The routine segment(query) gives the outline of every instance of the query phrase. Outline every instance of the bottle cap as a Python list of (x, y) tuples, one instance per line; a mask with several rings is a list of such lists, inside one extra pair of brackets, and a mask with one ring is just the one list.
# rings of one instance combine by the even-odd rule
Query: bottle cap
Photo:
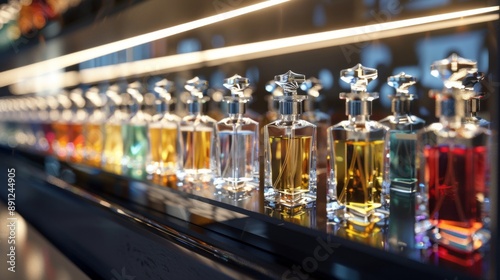
[(275, 83), (283, 89), (283, 96), (275, 96), (274, 98), (279, 101), (279, 113), (285, 115), (296, 114), (300, 114), (303, 110), (302, 105), (302, 101), (308, 97), (304, 95), (297, 95), (297, 90), (300, 86), (305, 80), (305, 75), (295, 73), (290, 70), (284, 74), (275, 76)]
[(184, 88), (192, 95), (187, 99), (188, 109), (191, 114), (193, 114), (201, 112), (201, 104), (205, 103), (209, 98), (203, 94), (208, 87), (208, 82), (199, 78), (200, 77), (194, 77), (193, 79), (186, 81)]
[(398, 114), (406, 114), (410, 112), (411, 106), (411, 102), (414, 98), (414, 95), (409, 93), (409, 88), (416, 83), (416, 79), (414, 77), (403, 72), (393, 76), (390, 76), (387, 80), (388, 85), (396, 89), (396, 94), (389, 96), (392, 100), (391, 105), (392, 112)]
[(245, 96), (244, 91), (248, 88), (250, 84), (248, 78), (242, 77), (236, 74), (231, 77), (224, 80), (224, 87), (228, 88), (231, 92), (231, 96), (227, 96), (224, 98), (228, 105), (228, 114), (243, 114), (245, 111), (245, 104), (252, 99), (250, 96)]
[(358, 64), (351, 68), (341, 70), (340, 74), (343, 81), (351, 85), (351, 92), (347, 93), (340, 93), (340, 99), (346, 99), (346, 115), (354, 116), (359, 115), (371, 115), (372, 107), (371, 103), (373, 100), (378, 98), (378, 93), (371, 93), (367, 92), (367, 84), (378, 77), (378, 73), (376, 69), (365, 67), (358, 63)]
[[(476, 94), (474, 90), (470, 90), (474, 80), (470, 75), (477, 72), (476, 62), (475, 61), (463, 58), (454, 53), (447, 58), (434, 62), (431, 66), (431, 75), (442, 79), (445, 87), (442, 91), (431, 91), (430, 96), (436, 98), (436, 116), (463, 116), (468, 109), (466, 107), (468, 102), (462, 102), (462, 100), (469, 100), (475, 96)], [(470, 104), (472, 109), (473, 104)], [(460, 100), (460, 102), (455, 101)]]

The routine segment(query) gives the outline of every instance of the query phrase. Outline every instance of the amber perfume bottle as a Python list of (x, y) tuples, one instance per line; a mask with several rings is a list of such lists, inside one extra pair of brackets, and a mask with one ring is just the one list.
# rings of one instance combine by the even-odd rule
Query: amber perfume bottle
[(179, 180), (188, 183), (213, 182), (214, 177), (218, 177), (220, 168), (219, 161), (219, 155), (217, 125), (216, 121), (202, 112), (202, 105), (209, 99), (202, 93), (207, 89), (208, 85), (207, 81), (196, 78), (186, 81), (185, 88), (192, 95), (187, 99), (188, 115), (181, 119), (180, 127), (184, 143), (183, 154), (183, 163), (177, 174)]
[(469, 254), (483, 247), (490, 238), (488, 208), (484, 206), (489, 199), (489, 153), (491, 153), (489, 146), (491, 131), (472, 123), (463, 122), (465, 100), (476, 97), (477, 93), (464, 85), (464, 81), (472, 74), (477, 71), (475, 62), (465, 59), (454, 54), (447, 58), (431, 64), (431, 75), (443, 79), (445, 87), (442, 91), (434, 92), (436, 100), (436, 112), (440, 122), (430, 125), (418, 133), (418, 149), (420, 162), (419, 195), (417, 209), (428, 209), (428, 220), (434, 227), (431, 232), (432, 239), (450, 254)]
[(86, 101), (84, 99), (82, 90), (78, 88), (70, 92), (69, 97), (72, 102), (72, 109), (73, 116), (69, 124), (69, 137), (67, 149), (69, 154), (69, 161), (76, 163), (82, 163), (84, 159), (84, 134), (83, 127), (87, 120), (88, 115), (85, 106)]
[(88, 90), (85, 94), (87, 102), (86, 106), (89, 113), (88, 119), (83, 128), (84, 134), (84, 153), (85, 163), (90, 166), (98, 168), (101, 167), (102, 156), (105, 140), (105, 127), (104, 127), (107, 116), (104, 107), (107, 101), (104, 94), (100, 93), (98, 88), (94, 87)]
[(120, 86), (112, 84), (106, 92), (106, 96), (108, 99), (106, 106), (111, 116), (106, 121), (104, 125), (104, 131), (105, 135), (104, 142), (104, 147), (102, 155), (102, 168), (107, 171), (118, 174), (122, 174), (122, 161), (124, 154), (124, 139), (122, 136), (122, 128), (126, 123), (129, 117), (124, 99), (125, 94), (121, 92)]
[(357, 64), (356, 66), (340, 71), (341, 79), (351, 85), (351, 93), (340, 93), (340, 98), (346, 100), (346, 113), (348, 119), (330, 127), (328, 131), (328, 143), (330, 160), (328, 200), (327, 204), (328, 216), (335, 222), (347, 221), (359, 228), (363, 227), (370, 228), (371, 224), (386, 216), (377, 215), (376, 210), (382, 206), (382, 187), (384, 174), (385, 150), (385, 137), (389, 128), (377, 122), (370, 120), (372, 101), (378, 97), (378, 93), (371, 93), (366, 90), (369, 82), (377, 78), (377, 70)]
[(264, 197), (269, 204), (289, 213), (295, 214), (303, 210), (305, 206), (315, 201), (316, 181), (316, 145), (317, 129), (315, 125), (299, 118), (302, 111), (302, 102), (308, 96), (297, 94), (297, 90), (306, 78), (302, 75), (289, 71), (284, 74), (275, 77), (275, 81), (283, 90), (283, 95), (274, 97), (278, 102), (280, 117), (275, 121), (265, 126), (263, 130), (264, 164), (265, 177), (264, 188)]
[(415, 232), (414, 234), (416, 219), (415, 204), (417, 185), (417, 171), (416, 162), (417, 154), (416, 145), (417, 136), (416, 132), (425, 126), (425, 121), (411, 114), (411, 105), (414, 95), (410, 92), (409, 88), (416, 83), (416, 79), (412, 76), (402, 72), (387, 79), (387, 83), (397, 91), (391, 97), (391, 115), (379, 121), (382, 124), (390, 128), (386, 142), (386, 149), (389, 153), (382, 193), (382, 202), (384, 210), (388, 210), (391, 214), (389, 224), (389, 245), (400, 246), (410, 249), (417, 247), (427, 247), (428, 240), (420, 240), (415, 244)]
[(151, 153), (151, 161), (147, 169), (148, 174), (155, 174), (164, 176), (173, 175), (179, 170), (182, 163), (182, 140), (180, 132), (180, 117), (170, 113), (169, 107), (173, 102), (171, 94), (174, 86), (173, 82), (163, 79), (155, 84), (155, 90), (158, 95), (156, 100), (157, 110), (157, 114), (153, 115), (151, 123), (149, 125), (149, 134)]
[(229, 116), (218, 122), (217, 125), (219, 135), (220, 161), (220, 177), (216, 178), (215, 185), (220, 191), (237, 200), (248, 197), (249, 193), (257, 186), (258, 180), (259, 164), (258, 159), (259, 137), (259, 125), (256, 121), (244, 116), (246, 104), (251, 98), (244, 96), (244, 91), (249, 85), (249, 79), (235, 75), (224, 80), (224, 86), (231, 90), (231, 95), (224, 98), (227, 106)]
[(327, 143), (327, 130), (331, 125), (330, 116), (314, 106), (321, 101), (320, 91), (322, 87), (321, 81), (316, 78), (312, 77), (304, 82), (301, 86), (301, 89), (308, 93), (308, 99), (304, 100), (304, 112), (302, 115), (303, 119), (312, 123), (317, 126), (318, 139), (317, 144), (317, 172), (326, 173), (328, 148)]
[(130, 117), (121, 130), (124, 143), (124, 154), (122, 162), (123, 168), (123, 174), (130, 176), (134, 178), (142, 179), (146, 178), (146, 166), (151, 162), (151, 158), (149, 142), (148, 127), (151, 120), (150, 110), (154, 105), (154, 96), (150, 93), (142, 93), (142, 84), (138, 82), (130, 83), (127, 92), (130, 98), (127, 103), (130, 113)]
[[(57, 95), (58, 108), (57, 112), (57, 116), (53, 119), (52, 128), (55, 134), (55, 139), (53, 142), (53, 148), (54, 154), (58, 159), (63, 160), (68, 160), (69, 155), (72, 151), (68, 149), (68, 145), (71, 137), (70, 128), (70, 123), (73, 117), (72, 107), (72, 103), (68, 96), (66, 92), (64, 92)], [(53, 114), (54, 117), (56, 114)]]

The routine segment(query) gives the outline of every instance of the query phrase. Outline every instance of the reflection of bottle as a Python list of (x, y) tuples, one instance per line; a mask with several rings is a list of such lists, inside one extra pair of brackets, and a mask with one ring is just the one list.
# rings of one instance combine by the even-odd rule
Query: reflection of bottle
[(173, 83), (165, 79), (156, 83), (155, 90), (159, 95), (157, 107), (158, 114), (154, 115), (149, 126), (149, 130), (151, 154), (151, 162), (148, 167), (148, 174), (168, 175), (172, 175), (176, 173), (182, 161), (182, 141), (179, 126), (180, 118), (170, 113), (169, 107), (172, 102), (171, 94)]
[(106, 115), (103, 109), (106, 102), (105, 97), (100, 94), (97, 88), (90, 88), (85, 94), (88, 101), (88, 107), (91, 112), (87, 121), (84, 125), (84, 134), (85, 138), (84, 151), (86, 164), (95, 167), (101, 167), (102, 155), (104, 147), (104, 140), (105, 136), (104, 123), (106, 119)]
[(474, 124), (463, 122), (464, 112), (464, 100), (474, 97), (477, 93), (463, 85), (463, 81), (472, 73), (476, 71), (476, 63), (453, 54), (449, 58), (434, 62), (431, 67), (431, 74), (444, 80), (445, 88), (442, 92), (434, 92), (437, 104), (436, 109), (440, 122), (432, 124), (418, 133), (418, 141), (420, 156), (419, 201), (416, 209), (429, 209), (418, 214), (423, 218), (416, 221), (425, 226), (429, 221), (435, 228), (432, 237), (439, 245), (453, 253), (471, 253), (475, 250), (482, 247), (490, 239), (490, 233), (488, 229), (489, 213), (485, 204), (488, 200), (489, 144), (491, 134), (489, 130)]
[(50, 128), (49, 111), (49, 107), (48, 102), (45, 98), (41, 97), (36, 97), (33, 102), (35, 102), (38, 110), (36, 112), (36, 122), (38, 123), (39, 129), (37, 136), (36, 151), (43, 153), (51, 153), (51, 143), (54, 137), (52, 132)]
[(181, 128), (182, 138), (184, 142), (183, 157), (183, 163), (181, 168), (178, 172), (178, 179), (187, 182), (211, 182), (214, 176), (218, 176), (219, 169), (218, 150), (218, 139), (216, 121), (206, 115), (202, 114), (202, 104), (208, 100), (203, 96), (203, 92), (207, 87), (207, 82), (196, 77), (187, 81), (185, 87), (191, 95), (187, 101), (189, 114), (182, 119), (181, 124)]
[(391, 214), (389, 224), (389, 246), (398, 250), (406, 250), (409, 252), (416, 247), (427, 247), (427, 239), (419, 241), (415, 244), (415, 224), (416, 220), (415, 203), (415, 193), (417, 189), (416, 159), (417, 131), (425, 126), (425, 121), (417, 117), (410, 114), (411, 108), (411, 102), (414, 98), (408, 88), (417, 82), (415, 78), (402, 72), (399, 74), (388, 78), (388, 84), (396, 89), (396, 93), (392, 97), (391, 107), (393, 114), (379, 121), (390, 128), (386, 144), (386, 149), (389, 153), (388, 164), (385, 174), (384, 186), (382, 196), (383, 207), (387, 210), (389, 208)]
[(321, 82), (317, 78), (312, 77), (304, 82), (300, 88), (308, 93), (308, 98), (304, 102), (304, 112), (302, 116), (303, 119), (312, 123), (316, 125), (318, 130), (317, 153), (317, 166), (318, 172), (325, 172), (327, 165), (327, 129), (331, 126), (330, 117), (327, 113), (322, 112), (318, 109), (313, 109), (313, 104), (319, 100), (320, 100), (320, 94), (319, 92), (322, 88)]
[(385, 155), (384, 150), (384, 145), (387, 127), (375, 121), (370, 121), (372, 99), (378, 98), (378, 94), (367, 92), (367, 84), (377, 78), (377, 70), (365, 67), (359, 64), (351, 68), (340, 71), (342, 80), (351, 84), (351, 93), (340, 93), (340, 99), (346, 99), (346, 107), (348, 119), (328, 128), (328, 146), (330, 150), (330, 161), (329, 196), (328, 211), (336, 210), (328, 215), (338, 221), (349, 220), (356, 222), (370, 223), (379, 217), (374, 214), (376, 209), (380, 208)]
[(220, 176), (215, 182), (217, 188), (220, 188), (234, 198), (239, 199), (246, 197), (255, 186), (258, 179), (258, 175), (259, 163), (258, 162), (259, 124), (251, 119), (243, 116), (246, 104), (251, 99), (243, 95), (243, 91), (248, 87), (249, 83), (248, 79), (237, 75), (224, 80), (224, 86), (231, 90), (231, 96), (225, 97), (228, 107), (229, 116), (219, 121), (217, 125), (219, 134), (220, 146), (220, 165), (221, 169)]
[(124, 142), (124, 155), (122, 163), (124, 168), (123, 171), (125, 174), (135, 178), (144, 178), (146, 175), (146, 167), (149, 162), (150, 164), (150, 152), (148, 132), (148, 125), (151, 120), (151, 116), (148, 112), (153, 103), (155, 98), (151, 93), (141, 94), (140, 90), (142, 86), (139, 82), (135, 82), (130, 84), (127, 90), (130, 97), (131, 97), (128, 104), (131, 116), (127, 123), (123, 126), (121, 131)]
[(124, 155), (124, 140), (121, 131), (129, 115), (125, 111), (125, 104), (123, 100), (123, 95), (120, 95), (120, 89), (118, 85), (113, 85), (107, 90), (106, 95), (111, 100), (107, 104), (111, 113), (111, 115), (104, 125), (105, 136), (104, 147), (102, 157), (102, 166), (104, 170), (118, 174), (121, 174), (122, 166), (122, 159)]
[[(276, 83), (283, 88), (284, 96), (278, 96), (280, 118), (264, 127), (263, 137), (264, 141), (265, 199), (290, 213), (297, 213), (310, 202), (310, 197), (315, 197), (316, 183), (316, 140), (317, 134), (315, 125), (299, 118), (302, 111), (302, 101), (308, 97), (301, 95), (297, 95), (297, 89), (304, 80), (304, 75), (289, 72), (275, 77)], [(303, 195), (312, 192), (312, 196)]]

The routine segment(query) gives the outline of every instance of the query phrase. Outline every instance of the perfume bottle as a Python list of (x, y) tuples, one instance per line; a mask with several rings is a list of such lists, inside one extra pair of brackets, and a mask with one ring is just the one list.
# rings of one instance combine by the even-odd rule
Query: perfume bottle
[(122, 161), (124, 154), (124, 139), (122, 136), (122, 126), (124, 126), (128, 119), (128, 114), (126, 111), (126, 104), (123, 97), (126, 95), (121, 93), (121, 89), (119, 85), (112, 85), (106, 92), (106, 97), (109, 99), (107, 103), (107, 109), (109, 112), (110, 116), (104, 124), (104, 145), (102, 155), (102, 168), (107, 171), (118, 174), (122, 174)]
[(130, 114), (130, 118), (122, 128), (121, 132), (124, 140), (124, 154), (122, 163), (123, 167), (123, 174), (136, 178), (141, 179), (145, 178), (147, 164), (151, 162), (151, 158), (148, 131), (148, 126), (151, 121), (151, 116), (149, 112), (154, 103), (154, 96), (150, 93), (141, 94), (142, 84), (138, 82), (130, 83), (127, 92), (130, 98), (127, 103)]
[(188, 115), (182, 118), (180, 126), (184, 144), (183, 155), (182, 159), (183, 163), (177, 174), (179, 180), (186, 183), (213, 182), (214, 177), (218, 177), (220, 168), (219, 161), (219, 156), (217, 122), (202, 112), (202, 105), (209, 99), (202, 93), (207, 89), (208, 83), (196, 77), (186, 82), (185, 89), (192, 95), (187, 99), (188, 111)]
[(86, 106), (89, 113), (88, 119), (83, 128), (85, 141), (84, 144), (84, 153), (85, 163), (93, 167), (97, 168), (101, 166), (102, 158), (102, 154), (104, 149), (105, 129), (104, 124), (106, 120), (106, 113), (104, 109), (106, 102), (106, 98), (99, 91), (98, 87), (93, 87), (86, 91), (85, 95), (87, 102)]
[(420, 162), (419, 195), (417, 209), (429, 210), (416, 213), (425, 218), (417, 223), (430, 223), (434, 227), (431, 232), (431, 238), (451, 254), (457, 253), (469, 254), (482, 247), (490, 239), (489, 224), (489, 212), (485, 204), (489, 200), (488, 195), (489, 162), (488, 158), (490, 151), (489, 145), (491, 132), (487, 129), (471, 123), (463, 122), (465, 100), (475, 97), (477, 93), (464, 85), (464, 80), (472, 73), (477, 71), (475, 62), (453, 54), (448, 58), (434, 62), (431, 66), (431, 74), (436, 77), (440, 77), (444, 82), (445, 88), (441, 91), (433, 93), (436, 99), (436, 113), (439, 118), (439, 122), (430, 125), (418, 133), (418, 149)]
[(69, 154), (69, 161), (76, 163), (82, 163), (84, 158), (84, 139), (83, 126), (87, 119), (88, 115), (85, 109), (85, 100), (83, 97), (83, 93), (81, 89), (78, 88), (73, 90), (69, 93), (69, 97), (72, 102), (72, 112), (73, 116), (69, 124), (69, 130), (68, 132), (69, 136), (68, 145), (67, 149)]
[(341, 71), (341, 79), (351, 85), (351, 93), (340, 93), (340, 99), (346, 99), (346, 113), (348, 119), (330, 127), (328, 131), (328, 142), (330, 162), (328, 199), (327, 203), (328, 216), (336, 222), (343, 222), (347, 221), (368, 226), (384, 217), (377, 214), (375, 210), (381, 207), (381, 199), (384, 170), (384, 160), (386, 156), (384, 149), (386, 135), (389, 128), (379, 123), (369, 119), (372, 108), (372, 101), (378, 97), (377, 93), (367, 93), (367, 86), (369, 82), (377, 78), (377, 70), (357, 64), (356, 66)]
[[(486, 97), (486, 93), (480, 90), (475, 92), (477, 94), (468, 99), (464, 100), (465, 104), (465, 115), (462, 122), (468, 123), (475, 124), (490, 130), (490, 122), (478, 116), (478, 113), (480, 109), (480, 101)], [(486, 80), (484, 74), (480, 72), (476, 72), (470, 74), (465, 77), (462, 83), (464, 88), (474, 92), (476, 84), (485, 84)]]
[(236, 75), (224, 80), (224, 86), (231, 90), (231, 96), (226, 96), (224, 99), (227, 104), (228, 112), (229, 116), (223, 119), (217, 123), (220, 143), (220, 177), (215, 180), (215, 186), (234, 199), (238, 200), (248, 197), (249, 193), (256, 187), (258, 181), (259, 165), (258, 159), (259, 137), (259, 123), (245, 116), (246, 104), (251, 98), (244, 96), (244, 91), (249, 85), (249, 79)]
[(155, 84), (155, 90), (158, 94), (159, 98), (156, 99), (157, 111), (158, 113), (153, 116), (149, 127), (149, 131), (151, 154), (151, 161), (147, 170), (149, 174), (166, 175), (173, 175), (179, 170), (182, 163), (182, 140), (180, 132), (180, 117), (170, 113), (169, 107), (173, 102), (171, 95), (173, 88), (173, 82), (163, 79)]
[(69, 155), (71, 151), (68, 151), (68, 146), (70, 139), (70, 123), (73, 117), (73, 113), (71, 109), (72, 103), (68, 96), (66, 92), (64, 92), (57, 95), (58, 109), (58, 117), (53, 119), (52, 128), (55, 134), (55, 139), (53, 142), (53, 150), (56, 157), (61, 160), (67, 160)]
[(304, 112), (302, 116), (303, 119), (312, 123), (317, 126), (318, 139), (317, 144), (317, 171), (322, 173), (326, 172), (328, 148), (327, 143), (327, 130), (331, 125), (330, 116), (313, 106), (321, 100), (320, 91), (322, 87), (321, 81), (313, 77), (307, 80), (301, 85), (301, 89), (307, 92), (308, 96), (308, 99), (304, 100)]
[(295, 214), (302, 211), (309, 203), (315, 201), (316, 181), (316, 145), (317, 129), (315, 125), (299, 118), (302, 111), (302, 101), (308, 97), (304, 95), (297, 95), (297, 90), (305, 79), (303, 75), (289, 71), (284, 74), (275, 77), (275, 81), (283, 90), (283, 95), (275, 97), (277, 101), (280, 115), (279, 119), (265, 126), (263, 130), (264, 152), (264, 170), (265, 174), (264, 191), (265, 198), (270, 205), (274, 205), (283, 211)]
[(417, 153), (416, 146), (417, 136), (416, 132), (425, 126), (425, 121), (411, 114), (411, 105), (414, 95), (410, 93), (409, 88), (416, 83), (416, 79), (412, 76), (402, 72), (387, 79), (387, 83), (396, 90), (395, 94), (391, 95), (391, 110), (393, 114), (379, 121), (382, 124), (390, 128), (386, 141), (386, 151), (390, 154), (386, 161), (385, 177), (382, 192), (382, 204), (383, 208), (391, 213), (389, 224), (389, 244), (395, 248), (399, 246), (398, 250), (406, 250), (410, 251), (416, 247), (427, 247), (428, 239), (420, 240), (415, 244), (415, 227), (416, 219), (415, 204), (417, 185), (417, 168), (416, 164)]

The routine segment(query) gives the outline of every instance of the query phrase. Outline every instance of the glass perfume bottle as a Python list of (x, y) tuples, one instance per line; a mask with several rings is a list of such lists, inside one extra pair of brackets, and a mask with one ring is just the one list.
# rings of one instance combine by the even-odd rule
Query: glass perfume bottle
[(66, 91), (57, 95), (58, 109), (58, 115), (57, 119), (53, 119), (52, 128), (55, 134), (55, 139), (53, 142), (53, 150), (56, 157), (61, 160), (67, 160), (69, 155), (70, 151), (68, 151), (68, 144), (70, 140), (70, 123), (73, 117), (73, 113), (71, 109), (72, 104), (70, 99), (68, 97)]
[(321, 81), (316, 78), (311, 77), (301, 85), (301, 89), (307, 92), (308, 95), (308, 99), (304, 100), (304, 112), (302, 116), (303, 119), (312, 123), (317, 126), (318, 139), (317, 144), (317, 170), (322, 173), (326, 172), (328, 148), (327, 143), (327, 130), (331, 125), (330, 116), (316, 108), (313, 107), (321, 100), (320, 91), (322, 87)]
[(127, 91), (130, 97), (128, 104), (128, 106), (130, 113), (130, 118), (122, 128), (121, 132), (124, 140), (124, 154), (122, 163), (123, 167), (123, 174), (133, 177), (133, 178), (144, 179), (146, 175), (146, 170), (147, 164), (151, 162), (151, 158), (148, 131), (148, 126), (151, 121), (151, 115), (148, 113), (153, 105), (155, 97), (151, 93), (141, 94), (142, 85), (138, 82), (133, 83), (129, 84)]
[(275, 77), (276, 84), (283, 88), (283, 95), (275, 97), (277, 101), (280, 115), (279, 119), (265, 126), (263, 130), (264, 164), (265, 179), (264, 186), (264, 196), (269, 203), (288, 213), (297, 213), (303, 210), (305, 206), (314, 201), (316, 186), (316, 145), (317, 129), (315, 125), (299, 118), (302, 111), (302, 102), (307, 96), (297, 94), (297, 90), (305, 79), (303, 75), (289, 71), (284, 74)]
[(488, 201), (489, 187), (489, 146), (491, 131), (475, 124), (463, 122), (465, 100), (472, 98), (478, 93), (464, 86), (463, 83), (467, 76), (477, 71), (475, 62), (465, 59), (454, 54), (447, 58), (431, 64), (431, 74), (436, 77), (440, 77), (444, 82), (445, 87), (442, 91), (434, 92), (436, 100), (436, 113), (439, 118), (439, 122), (430, 125), (418, 133), (418, 149), (420, 162), (419, 181), (419, 196), (417, 209), (429, 209), (420, 215), (426, 218), (422, 223), (430, 222), (434, 227), (431, 232), (431, 238), (450, 254), (469, 254), (482, 247), (490, 239), (489, 224), (489, 212), (484, 203)]
[(412, 76), (402, 72), (387, 79), (387, 83), (396, 90), (396, 93), (390, 96), (391, 100), (391, 110), (393, 114), (379, 121), (382, 124), (390, 128), (386, 142), (386, 150), (389, 154), (386, 165), (385, 176), (382, 192), (382, 204), (383, 208), (391, 213), (389, 224), (389, 242), (397, 246), (403, 244), (410, 249), (417, 247), (426, 247), (427, 240), (421, 240), (415, 245), (415, 236), (414, 232), (416, 219), (415, 204), (417, 185), (417, 173), (416, 161), (417, 154), (416, 145), (417, 136), (416, 132), (425, 126), (425, 121), (411, 114), (411, 105), (414, 95), (410, 93), (409, 88), (416, 83), (416, 79)]
[(88, 115), (85, 109), (85, 100), (83, 97), (83, 93), (81, 89), (77, 88), (70, 92), (69, 97), (72, 102), (72, 110), (73, 116), (69, 124), (69, 136), (68, 145), (67, 149), (69, 154), (69, 161), (76, 163), (82, 163), (84, 158), (84, 137), (83, 128), (88, 116)]
[(173, 88), (173, 82), (163, 79), (155, 84), (155, 90), (159, 96), (156, 101), (157, 109), (158, 113), (153, 116), (149, 127), (149, 131), (151, 154), (151, 161), (148, 167), (148, 173), (160, 175), (164, 176), (173, 175), (179, 170), (182, 163), (182, 140), (180, 132), (180, 117), (170, 113), (169, 107), (173, 102), (171, 95)]
[(259, 141), (259, 126), (258, 122), (244, 116), (246, 104), (251, 98), (244, 96), (244, 91), (249, 85), (249, 79), (236, 75), (224, 80), (224, 86), (231, 90), (231, 96), (226, 96), (224, 99), (227, 104), (228, 112), (229, 116), (219, 121), (217, 125), (218, 129), (220, 144), (220, 177), (215, 180), (215, 186), (220, 189), (229, 196), (237, 200), (242, 199), (248, 196), (250, 191), (257, 186), (259, 169), (258, 155)]
[(92, 87), (84, 94), (88, 102), (86, 106), (89, 111), (89, 117), (83, 128), (85, 141), (84, 144), (84, 153), (85, 163), (93, 167), (97, 168), (101, 166), (103, 150), (104, 150), (105, 136), (105, 129), (104, 124), (106, 120), (106, 113), (104, 109), (106, 102), (106, 98), (99, 91), (98, 87)]
[[(490, 122), (478, 116), (478, 112), (480, 111), (480, 101), (486, 97), (486, 93), (481, 90), (476, 91), (476, 95), (475, 95), (468, 99), (464, 100), (465, 104), (465, 115), (462, 122), (468, 123), (475, 124), (490, 130)], [(470, 74), (465, 77), (462, 83), (463, 87), (468, 90), (474, 91), (477, 84), (485, 84), (486, 80), (484, 74), (480, 72), (476, 72)]]
[(188, 115), (182, 118), (180, 126), (184, 143), (183, 156), (183, 164), (177, 174), (179, 180), (185, 183), (213, 182), (214, 177), (218, 177), (220, 168), (219, 161), (219, 151), (218, 144), (219, 142), (217, 130), (217, 122), (202, 112), (202, 105), (209, 99), (202, 93), (207, 89), (208, 85), (207, 81), (196, 78), (186, 81), (185, 88), (192, 95), (187, 99), (188, 111)]
[(346, 113), (348, 119), (330, 127), (328, 131), (328, 142), (330, 162), (328, 199), (327, 204), (328, 216), (336, 222), (343, 222), (347, 221), (353, 224), (357, 223), (358, 227), (367, 226), (383, 217), (376, 215), (376, 210), (382, 206), (381, 199), (384, 170), (384, 161), (386, 157), (384, 148), (386, 134), (389, 128), (377, 122), (370, 120), (373, 99), (378, 98), (378, 94), (367, 92), (367, 86), (369, 82), (377, 78), (377, 70), (357, 64), (356, 66), (341, 71), (341, 79), (351, 85), (351, 93), (340, 93), (340, 99), (346, 99)]
[(126, 105), (123, 97), (126, 95), (121, 93), (121, 88), (117, 85), (113, 85), (106, 91), (106, 95), (109, 100), (107, 103), (108, 111), (110, 112), (110, 116), (105, 123), (104, 128), (105, 135), (104, 138), (104, 144), (102, 156), (102, 168), (107, 171), (118, 174), (122, 174), (122, 161), (124, 154), (124, 139), (122, 136), (122, 126), (124, 126), (128, 119), (128, 114), (126, 111)]

